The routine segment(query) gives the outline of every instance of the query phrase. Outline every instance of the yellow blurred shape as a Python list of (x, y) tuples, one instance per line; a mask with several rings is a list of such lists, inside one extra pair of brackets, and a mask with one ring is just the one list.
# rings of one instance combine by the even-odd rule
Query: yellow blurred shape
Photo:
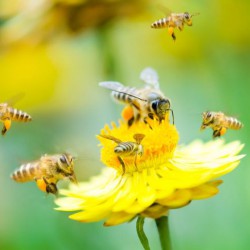
[(34, 106), (44, 102), (52, 97), (55, 91), (55, 83), (58, 77), (59, 72), (54, 64), (51, 59), (46, 46), (41, 46), (34, 48), (20, 46), (6, 52), (0, 56), (0, 63), (1, 87), (1, 91), (0, 102), (4, 101), (19, 93), (24, 93), (25, 95), (22, 100), (22, 104)]

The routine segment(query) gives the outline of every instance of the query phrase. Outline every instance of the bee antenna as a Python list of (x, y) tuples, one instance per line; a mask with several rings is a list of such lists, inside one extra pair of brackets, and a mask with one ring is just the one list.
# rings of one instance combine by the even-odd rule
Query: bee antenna
[(174, 126), (174, 113), (172, 109), (167, 109), (171, 111), (173, 124)]
[(191, 14), (191, 17), (196, 16), (201, 14), (199, 13), (195, 13)]

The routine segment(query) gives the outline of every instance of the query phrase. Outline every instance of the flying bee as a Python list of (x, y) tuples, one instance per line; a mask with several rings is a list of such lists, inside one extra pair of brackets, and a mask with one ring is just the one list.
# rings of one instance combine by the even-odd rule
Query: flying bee
[(113, 141), (117, 143), (117, 145), (114, 149), (114, 153), (117, 155), (118, 159), (122, 166), (123, 172), (124, 174), (125, 172), (125, 164), (121, 157), (134, 156), (135, 156), (134, 165), (135, 163), (136, 169), (137, 167), (137, 155), (142, 156), (143, 152), (143, 146), (141, 145), (141, 141), (144, 139), (145, 135), (143, 134), (134, 134), (133, 139), (134, 137), (135, 142), (128, 141), (124, 142), (121, 141), (121, 140), (109, 135), (99, 135), (102, 137)]
[(31, 116), (25, 112), (22, 111), (14, 108), (9, 105), (7, 104), (9, 103), (0, 103), (0, 121), (4, 123), (3, 124), (2, 135), (6, 135), (4, 134), (10, 129), (12, 120), (13, 121), (26, 122), (27, 122), (32, 120)]
[(225, 134), (228, 128), (230, 129), (237, 130), (241, 129), (243, 126), (243, 124), (235, 118), (233, 117), (226, 116), (224, 113), (220, 112), (214, 112), (208, 111), (202, 113), (202, 124), (200, 129), (203, 130), (207, 127), (211, 127), (213, 130), (213, 138), (219, 137)]
[(171, 13), (167, 16), (156, 21), (151, 24), (151, 28), (163, 28), (167, 27), (168, 28), (168, 32), (172, 37), (175, 42), (176, 38), (176, 35), (175, 37), (174, 29), (177, 28), (181, 31), (183, 30), (185, 24), (189, 25), (187, 26), (192, 26), (192, 17), (200, 14), (199, 13), (191, 14), (187, 13), (189, 12), (179, 13), (172, 13), (169, 11), (167, 12)]
[(57, 194), (57, 187), (56, 185), (58, 181), (65, 178), (69, 178), (70, 182), (77, 183), (76, 177), (74, 171), (74, 158), (70, 154), (64, 153), (65, 154), (47, 155), (43, 155), (39, 160), (21, 165), (20, 168), (15, 171), (10, 177), (17, 182), (26, 182), (35, 180), (39, 189), (43, 191), (48, 193)]
[(148, 118), (152, 119), (156, 119), (160, 122), (165, 119), (166, 115), (171, 111), (174, 124), (174, 118), (173, 111), (171, 108), (170, 99), (166, 98), (159, 88), (158, 75), (154, 69), (150, 68), (145, 68), (141, 73), (140, 78), (145, 84), (144, 88), (140, 88), (140, 89), (132, 87), (127, 87), (122, 84), (118, 82), (108, 81), (99, 83), (98, 85), (112, 90), (111, 94), (114, 99), (125, 104), (129, 105), (133, 111), (131, 116), (128, 121), (128, 125), (131, 126), (134, 122), (143, 121), (146, 123)]

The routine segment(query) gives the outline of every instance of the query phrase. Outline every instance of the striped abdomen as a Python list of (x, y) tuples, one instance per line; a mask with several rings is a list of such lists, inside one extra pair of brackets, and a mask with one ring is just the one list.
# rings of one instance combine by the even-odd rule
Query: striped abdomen
[(133, 142), (123, 142), (121, 143), (120, 143), (115, 147), (114, 152), (118, 155), (135, 155), (137, 153), (138, 149), (138, 144), (137, 144)]
[(18, 182), (24, 182), (31, 181), (35, 179), (35, 177), (39, 178), (40, 173), (39, 166), (39, 162), (35, 163), (29, 163), (21, 165), (21, 167), (14, 172), (11, 176), (12, 179)]
[(16, 121), (24, 122), (31, 121), (32, 119), (30, 115), (25, 112), (22, 111), (11, 107), (8, 107), (8, 112), (10, 115), (11, 120)]
[(151, 28), (163, 28), (168, 26), (169, 22), (169, 18), (162, 18), (158, 20), (151, 24)]
[(232, 129), (237, 130), (242, 128), (243, 126), (243, 124), (235, 118), (233, 117), (225, 117), (225, 119), (226, 127)]
[(128, 94), (134, 95), (138, 95), (136, 90), (136, 88), (126, 87), (121, 87), (116, 90), (118, 91), (112, 91), (111, 93), (112, 97), (118, 101), (129, 104), (131, 103), (133, 97), (132, 97)]

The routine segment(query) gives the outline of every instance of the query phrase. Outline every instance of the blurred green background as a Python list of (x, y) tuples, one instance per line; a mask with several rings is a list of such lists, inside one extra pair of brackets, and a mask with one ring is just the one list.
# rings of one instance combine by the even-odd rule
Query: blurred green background
[[(0, 101), (3, 102), (21, 92), (26, 95), (14, 106), (31, 114), (34, 120), (29, 124), (15, 123), (5, 137), (0, 137), (0, 249), (7, 250), (45, 249), (49, 250), (86, 249), (106, 249), (113, 250), (142, 249), (136, 234), (135, 221), (106, 229), (99, 223), (85, 224), (69, 220), (66, 213), (54, 211), (54, 197), (43, 193), (37, 189), (35, 183), (17, 184), (9, 178), (10, 173), (24, 162), (35, 160), (45, 153), (71, 152), (77, 156), (76, 173), (80, 181), (88, 180), (90, 176), (98, 174), (103, 167), (99, 159), (98, 141), (95, 137), (106, 122), (119, 119), (122, 107), (113, 103), (107, 90), (98, 87), (98, 81), (109, 80), (119, 81), (129, 86), (140, 86), (139, 75), (143, 68), (150, 66), (158, 71), (163, 92), (171, 99), (175, 115), (175, 122), (180, 134), (180, 143), (188, 143), (195, 139), (210, 140), (212, 131), (208, 130), (200, 133), (201, 113), (207, 110), (222, 111), (238, 118), (245, 124), (241, 131), (230, 131), (224, 136), (227, 142), (239, 140), (246, 144), (243, 152), (248, 154), (250, 147), (247, 143), (250, 137), (249, 125), (250, 61), (250, 47), (249, 18), (250, 4), (248, 0), (233, 1), (229, 0), (184, 1), (100, 0), (50, 0), (0, 0)], [(250, 249), (250, 161), (246, 156), (237, 169), (223, 178), (224, 183), (220, 188), (220, 194), (208, 200), (195, 201), (186, 207), (171, 211), (170, 216), (171, 233), (174, 250)], [(193, 27), (185, 27), (183, 32), (176, 31), (177, 41), (173, 42), (166, 29), (152, 30), (149, 24), (165, 15), (160, 9), (161, 4), (176, 12), (199, 12), (201, 15), (193, 17)], [(149, 238), (152, 249), (160, 249), (154, 221), (148, 219), (144, 227)], [(63, 180), (58, 186), (65, 187), (69, 184)]]

